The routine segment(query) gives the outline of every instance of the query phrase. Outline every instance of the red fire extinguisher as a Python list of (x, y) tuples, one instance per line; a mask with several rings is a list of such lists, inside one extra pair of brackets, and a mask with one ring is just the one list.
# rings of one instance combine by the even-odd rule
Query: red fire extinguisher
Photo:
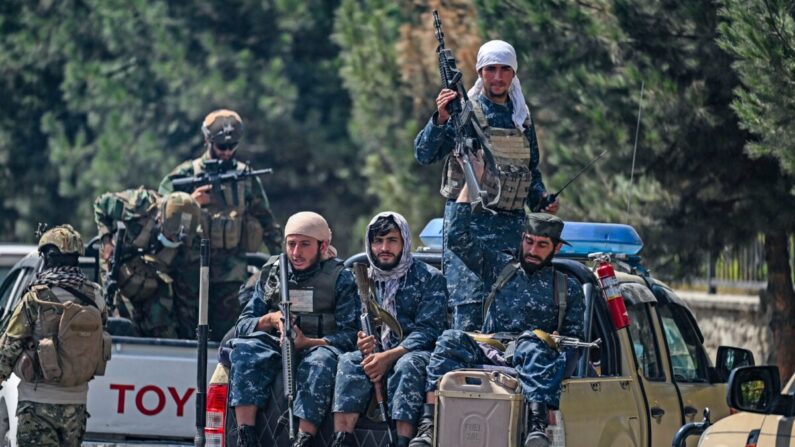
[(596, 271), (602, 291), (607, 302), (608, 311), (615, 329), (618, 330), (629, 326), (630, 322), (623, 298), (619, 289), (619, 284), (612, 266), (607, 259), (603, 258), (598, 260), (599, 264)]

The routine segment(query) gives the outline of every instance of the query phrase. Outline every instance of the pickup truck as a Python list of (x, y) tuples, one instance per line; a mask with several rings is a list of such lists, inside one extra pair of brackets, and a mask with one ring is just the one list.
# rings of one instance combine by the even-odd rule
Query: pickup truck
[(795, 374), (792, 375), (782, 389), (778, 367), (771, 365), (765, 366), (746, 366), (732, 370), (729, 378), (726, 399), (729, 406), (738, 412), (713, 424), (707, 414), (702, 422), (688, 424), (682, 427), (673, 442), (674, 447), (683, 446), (689, 436), (703, 433), (699, 439), (698, 447), (727, 447), (731, 446), (766, 447), (795, 446), (795, 430), (792, 425), (795, 414)]
[[(193, 446), (196, 433), (197, 342), (193, 340), (159, 339), (114, 335), (112, 329), (117, 321), (109, 321), (109, 327), (113, 340), (112, 358), (104, 375), (90, 381), (87, 407), (90, 414), (84, 445), (122, 446)], [(16, 264), (0, 286), (0, 317), (7, 318), (12, 312), (26, 288), (41, 268), (41, 260), (35, 250)], [(18, 376), (12, 375), (3, 385), (0, 395), (0, 446), (16, 446), (16, 417)], [(80, 257), (80, 265), (88, 276), (96, 280), (98, 266), (95, 243), (89, 243), (85, 257)], [(208, 377), (215, 367), (218, 344), (210, 342), (208, 346)], [(264, 263), (265, 255), (249, 254), (249, 264), (260, 266)]]
[[(669, 287), (654, 278), (643, 268), (637, 255), (643, 245), (636, 231), (626, 225), (567, 222), (562, 237), (573, 245), (565, 248), (553, 260), (555, 267), (580, 282), (586, 301), (584, 318), (587, 341), (602, 339), (601, 348), (583, 352), (573, 374), (563, 382), (560, 409), (552, 412), (548, 432), (553, 446), (646, 447), (669, 445), (678, 429), (709, 407), (714, 421), (727, 416), (729, 409), (724, 399), (729, 371), (735, 367), (753, 363), (753, 356), (747, 349), (720, 347), (716, 367), (708, 358), (703, 344), (704, 338), (690, 309)], [(236, 446), (234, 412), (227, 404), (228, 369), (220, 363), (211, 379), (208, 391), (207, 421), (212, 421), (205, 431), (212, 446)], [(631, 323), (628, 327), (618, 330), (613, 327), (598, 279), (588, 265), (589, 255), (597, 252), (611, 255)], [(285, 431), (278, 428), (277, 422), (285, 407), (280, 378), (276, 378), (268, 407), (259, 412), (257, 423), (261, 445), (289, 446)], [(441, 262), (442, 219), (435, 219), (426, 226), (420, 237), (425, 247), (415, 255), (420, 259), (438, 267)], [(383, 425), (362, 417), (355, 433), (359, 447), (371, 447), (386, 445)], [(327, 418), (320, 430), (315, 446), (328, 445), (332, 432), (331, 418)], [(362, 253), (347, 260), (346, 265), (366, 259)]]

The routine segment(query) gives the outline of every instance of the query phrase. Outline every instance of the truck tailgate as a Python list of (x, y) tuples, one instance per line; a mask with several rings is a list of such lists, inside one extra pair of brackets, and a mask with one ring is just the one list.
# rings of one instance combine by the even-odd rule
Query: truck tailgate
[[(86, 440), (99, 439), (192, 439), (195, 434), (195, 406), (197, 367), (197, 342), (184, 340), (145, 339), (130, 337), (114, 337), (113, 353), (105, 375), (94, 379), (89, 385), (88, 406), (89, 415)], [(211, 344), (208, 348), (208, 380), (217, 363), (217, 344)]]

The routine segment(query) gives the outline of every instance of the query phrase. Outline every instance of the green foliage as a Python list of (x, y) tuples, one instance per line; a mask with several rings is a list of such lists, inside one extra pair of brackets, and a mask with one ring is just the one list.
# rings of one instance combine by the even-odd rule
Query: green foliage
[[(611, 158), (565, 194), (562, 213), (568, 217), (619, 219), (637, 225), (647, 241), (646, 255), (660, 263), (651, 266), (668, 274), (684, 275), (702, 262), (703, 249), (715, 251), (751, 236), (766, 225), (784, 225), (793, 215), (781, 212), (781, 203), (794, 203), (788, 192), (791, 185), (770, 159), (751, 159), (743, 152), (748, 135), (740, 126), (731, 105), (731, 90), (740, 84), (732, 69), (732, 58), (717, 45), (714, 39), (719, 21), (714, 2), (679, 3), (620, 0), (499, 2), (495, 0), (479, 0), (482, 26), (488, 37), (500, 37), (515, 44), (520, 58), (519, 74), (533, 107), (546, 154), (547, 186), (552, 189), (586, 159), (604, 148), (611, 149)], [(640, 84), (645, 85), (643, 118), (639, 135), (635, 184), (629, 183)], [(632, 213), (623, 218), (627, 197), (631, 197)]]
[(145, 184), (154, 187), (178, 162), (201, 154), (200, 122), (206, 113), (221, 106), (236, 109), (245, 120), (246, 134), (239, 155), (256, 166), (275, 167), (275, 175), (264, 180), (278, 220), (284, 220), (293, 212), (308, 208), (326, 213), (343, 248), (347, 248), (354, 219), (368, 210), (370, 201), (357, 185), (363, 183), (356, 167), (358, 153), (347, 134), (350, 103), (339, 79), (338, 48), (329, 40), (336, 4), (319, 0), (262, 2), (250, 0), (189, 2), (68, 0), (61, 2), (3, 2), (0, 41), (6, 50), (0, 57), (0, 94), (9, 99), (9, 109), (20, 111), (0, 117), (0, 185), (5, 188), (0, 200), (0, 229), (16, 232), (16, 238), (31, 240), (34, 221), (73, 222), (86, 234), (95, 233), (90, 210), (93, 198), (104, 192)]
[(746, 148), (753, 157), (772, 155), (778, 158), (783, 169), (790, 174), (795, 173), (795, 127), (793, 121), (795, 114), (795, 16), (795, 4), (786, 0), (756, 0), (746, 1), (726, 0), (720, 13), (727, 21), (721, 24), (719, 42), (724, 49), (736, 57), (733, 67), (743, 83), (735, 88), (736, 98), (731, 105), (741, 118), (741, 126), (751, 132), (755, 137)]

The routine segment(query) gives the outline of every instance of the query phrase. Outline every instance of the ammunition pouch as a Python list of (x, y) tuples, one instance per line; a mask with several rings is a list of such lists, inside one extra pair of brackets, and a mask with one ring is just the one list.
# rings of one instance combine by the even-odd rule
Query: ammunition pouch
[(134, 256), (122, 264), (118, 271), (118, 281), (119, 291), (127, 298), (134, 302), (142, 302), (147, 300), (154, 296), (158, 291), (159, 287), (159, 280), (157, 269), (151, 265), (141, 256)]
[(258, 220), (252, 216), (246, 214), (243, 224), (242, 249), (246, 252), (258, 252), (263, 243), (264, 229)]

